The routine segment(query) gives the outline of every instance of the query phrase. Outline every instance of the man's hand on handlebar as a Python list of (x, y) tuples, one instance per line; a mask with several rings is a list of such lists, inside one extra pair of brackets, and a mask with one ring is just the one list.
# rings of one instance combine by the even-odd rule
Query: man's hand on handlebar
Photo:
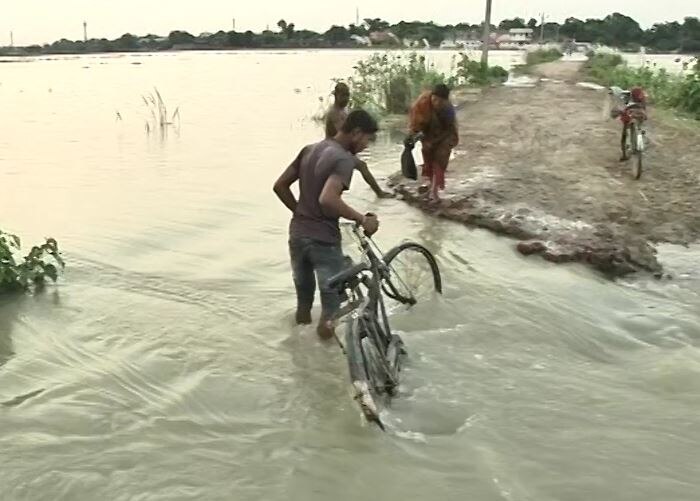
[(379, 225), (379, 221), (376, 215), (372, 213), (368, 213), (363, 216), (360, 225), (364, 231), (366, 236), (370, 237), (378, 231)]

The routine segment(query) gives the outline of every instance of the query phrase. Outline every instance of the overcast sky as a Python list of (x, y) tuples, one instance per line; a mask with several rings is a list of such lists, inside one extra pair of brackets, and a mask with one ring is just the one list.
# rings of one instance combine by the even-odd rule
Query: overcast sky
[[(312, 0), (263, 0), (257, 1), (211, 0), (0, 0), (0, 45), (9, 44), (9, 32), (13, 31), (16, 45), (51, 42), (61, 38), (82, 39), (82, 21), (87, 21), (89, 38), (115, 38), (126, 32), (138, 35), (152, 33), (165, 35), (176, 28), (196, 34), (206, 31), (231, 30), (233, 17), (238, 31), (252, 30), (259, 31), (269, 25), (272, 29), (280, 18), (295, 23), (297, 27), (323, 31), (333, 24), (349, 24), (355, 21), (355, 8), (359, 8), (360, 18), (379, 17), (394, 22), (401, 20), (432, 20), (441, 24), (455, 24), (462, 21), (477, 23), (483, 19), (485, 0), (427, 0), (421, 8), (416, 0), (355, 0), (347, 3)], [(603, 17), (614, 10), (633, 17), (645, 27), (660, 21), (681, 20), (686, 16), (700, 16), (700, 8), (697, 0), (615, 0), (587, 0), (574, 2), (561, 0), (493, 0), (493, 16), (496, 21), (517, 16), (528, 19), (543, 11), (549, 15), (549, 19), (560, 22), (569, 17)]]

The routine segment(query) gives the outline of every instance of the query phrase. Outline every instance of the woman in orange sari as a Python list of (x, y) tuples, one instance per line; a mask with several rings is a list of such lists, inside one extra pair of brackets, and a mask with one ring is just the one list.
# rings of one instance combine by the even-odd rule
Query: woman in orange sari
[(428, 189), (432, 200), (439, 200), (438, 190), (445, 190), (445, 175), (452, 149), (459, 143), (456, 120), (456, 113), (449, 99), (450, 90), (445, 84), (439, 84), (431, 91), (427, 91), (421, 94), (412, 107), (410, 114), (410, 135), (421, 135), (422, 147), (422, 153), (424, 161), (422, 175), (429, 182)]
[(423, 145), (423, 169), (422, 176), (428, 180), (430, 197), (435, 201), (439, 200), (438, 190), (445, 190), (445, 174), (452, 150), (459, 142), (455, 109), (450, 102), (450, 90), (445, 84), (439, 84), (431, 91), (427, 91), (420, 95), (411, 109), (410, 118), (410, 131), (412, 135), (420, 134)]

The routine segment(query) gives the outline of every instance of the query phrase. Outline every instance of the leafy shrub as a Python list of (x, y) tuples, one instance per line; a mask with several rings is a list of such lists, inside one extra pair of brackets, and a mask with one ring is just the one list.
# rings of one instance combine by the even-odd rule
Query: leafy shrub
[(627, 89), (637, 86), (644, 88), (649, 97), (650, 101), (657, 105), (675, 109), (688, 114), (696, 119), (700, 120), (700, 65), (696, 65), (690, 73), (683, 75), (676, 75), (670, 74), (664, 69), (658, 69), (648, 66), (643, 66), (636, 68), (629, 67), (618, 54), (593, 54), (586, 65), (586, 70), (589, 76), (602, 85), (609, 86), (616, 86)]
[(461, 54), (456, 66), (456, 75), (459, 82), (467, 85), (476, 86), (484, 86), (505, 81), (508, 77), (508, 72), (503, 68), (499, 66), (488, 66), (483, 64), (479, 61), (472, 60), (465, 54)]
[(451, 81), (449, 77), (435, 69), (434, 65), (428, 63), (425, 57), (415, 53), (403, 54), (373, 54), (355, 65), (353, 75), (346, 80), (351, 89), (351, 106), (364, 108), (371, 112), (378, 113), (405, 113), (409, 108), (412, 101), (421, 91), (438, 83)]
[(34, 246), (26, 256), (18, 259), (17, 257), (21, 249), (20, 239), (15, 235), (9, 234), (0, 230), (0, 293), (7, 292), (25, 291), (33, 287), (40, 287), (44, 285), (47, 277), (56, 283), (58, 276), (58, 270), (64, 268), (65, 264), (59, 253), (57, 242), (51, 238), (47, 239), (45, 243), (39, 246)]
[(437, 70), (434, 65), (427, 62), (425, 57), (416, 53), (402, 54), (386, 54), (374, 54), (356, 64), (354, 74), (346, 80), (351, 89), (351, 106), (364, 108), (376, 114), (391, 113), (406, 113), (414, 101), (422, 91), (433, 87), (440, 82), (453, 87), (459, 84), (472, 85), (485, 85), (505, 81), (509, 72), (498, 66), (493, 67), (483, 66), (479, 62), (470, 60), (465, 54), (461, 54), (455, 64), (451, 73), (446, 74)]

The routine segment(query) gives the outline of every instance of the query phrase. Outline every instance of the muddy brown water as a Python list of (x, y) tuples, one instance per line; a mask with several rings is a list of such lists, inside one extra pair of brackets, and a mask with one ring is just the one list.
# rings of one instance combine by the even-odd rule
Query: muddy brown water
[[(311, 118), (334, 76), (348, 74), (358, 52), (313, 52), (292, 53), (243, 52), (50, 58), (2, 65), (0, 76), (0, 184), (3, 188), (1, 228), (19, 233), (27, 245), (49, 234), (59, 239), (69, 265), (59, 285), (38, 296), (0, 300), (0, 499), (7, 500), (249, 500), (461, 499), (490, 500), (697, 500), (700, 391), (700, 278), (697, 249), (661, 248), (662, 259), (678, 278), (670, 283), (640, 278), (614, 284), (579, 266), (557, 266), (517, 256), (510, 241), (424, 215), (395, 200), (377, 201), (359, 177), (354, 180), (349, 199), (359, 207), (377, 212), (383, 223), (377, 242), (386, 248), (404, 239), (419, 240), (435, 252), (444, 274), (445, 294), (410, 311), (393, 310), (391, 320), (402, 334), (411, 353), (400, 396), (386, 414), (387, 434), (363, 425), (348, 395), (344, 360), (336, 347), (318, 342), (312, 330), (292, 328), (293, 295), (286, 246), (287, 214), (270, 192), (273, 180), (303, 144), (317, 139), (322, 130)], [(164, 136), (146, 133), (147, 110), (140, 97), (157, 85), (171, 113), (179, 106), (181, 119)], [(396, 170), (402, 138), (385, 133), (366, 156), (381, 179)]]

